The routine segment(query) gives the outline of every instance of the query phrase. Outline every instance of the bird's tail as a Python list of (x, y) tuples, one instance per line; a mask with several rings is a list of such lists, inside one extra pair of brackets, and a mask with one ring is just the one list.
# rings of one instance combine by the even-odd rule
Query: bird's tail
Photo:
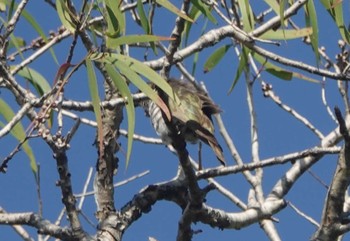
[(189, 127), (190, 128), (195, 132), (199, 139), (208, 145), (212, 148), (217, 158), (224, 167), (226, 165), (226, 161), (223, 155), (223, 149), (222, 149), (214, 135), (207, 130), (201, 126), (196, 122), (192, 121), (188, 121), (186, 124), (188, 128)]

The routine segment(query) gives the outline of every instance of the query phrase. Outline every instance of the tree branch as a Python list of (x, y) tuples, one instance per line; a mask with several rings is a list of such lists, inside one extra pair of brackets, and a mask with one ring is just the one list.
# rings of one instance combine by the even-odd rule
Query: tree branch
[(38, 215), (34, 213), (0, 213), (0, 222), (1, 224), (12, 225), (26, 225), (31, 226), (36, 228), (40, 234), (46, 234), (51, 236), (57, 238), (64, 240), (75, 240), (74, 236), (71, 229), (66, 228), (62, 228), (56, 225), (49, 222), (49, 221), (42, 218)]
[(320, 240), (324, 241), (331, 240), (337, 240), (339, 236), (343, 234), (340, 230), (340, 227), (344, 224), (349, 223), (349, 219), (343, 210), (345, 201), (345, 197), (347, 189), (350, 183), (350, 141), (349, 130), (346, 125), (341, 113), (339, 109), (336, 106), (335, 112), (339, 125), (339, 129), (341, 134), (344, 138), (344, 146), (341, 151), (339, 155), (338, 162), (334, 176), (326, 197), (325, 205), (323, 211), (321, 223), (319, 228), (314, 235), (312, 240)]

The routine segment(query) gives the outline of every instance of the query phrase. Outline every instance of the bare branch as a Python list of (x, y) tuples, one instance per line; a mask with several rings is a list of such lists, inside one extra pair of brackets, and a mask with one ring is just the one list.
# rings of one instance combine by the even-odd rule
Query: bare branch
[[(17, 224), (13, 225), (12, 226), (12, 227), (15, 231), (23, 240), (28, 241), (34, 241), (34, 239), (30, 237), (29, 233), (20, 225), (15, 225)], [(0, 214), (3, 213), (7, 213), (1, 206), (0, 209)]]
[(38, 215), (33, 213), (12, 213), (8, 214), (4, 213), (0, 213), (0, 223), (2, 224), (13, 225), (28, 225), (37, 228), (38, 232), (42, 234), (49, 234), (50, 236), (58, 238), (64, 240), (73, 240), (75, 239), (70, 229), (64, 228), (62, 228), (56, 225), (51, 223), (47, 220), (43, 219)]
[(17, 8), (9, 22), (8, 22), (5, 34), (4, 33), (3, 39), (7, 39), (11, 34), (15, 28), (16, 25), (19, 20), (20, 17), (25, 7), (28, 2), (28, 0), (23, 0), (18, 4)]
[(345, 197), (347, 189), (350, 183), (350, 138), (349, 131), (339, 109), (336, 106), (335, 112), (339, 125), (340, 132), (344, 138), (344, 146), (341, 151), (339, 155), (337, 167), (329, 189), (327, 195), (323, 211), (321, 223), (319, 228), (313, 236), (313, 240), (337, 240), (339, 236), (343, 234), (340, 230), (340, 228), (344, 223), (348, 223), (348, 219), (346, 215), (343, 210), (345, 201)]
[(270, 166), (292, 162), (302, 158), (311, 157), (315, 157), (326, 154), (336, 154), (340, 152), (340, 147), (319, 147), (317, 146), (312, 148), (303, 150), (303, 151), (287, 154), (282, 156), (274, 157), (268, 159), (262, 160), (257, 163), (252, 163), (244, 164), (222, 168), (215, 168), (198, 171), (197, 176), (198, 178), (203, 179), (210, 177), (222, 176), (240, 172), (247, 170), (255, 170), (256, 168), (260, 168)]
[(271, 98), (274, 102), (284, 110), (291, 114), (292, 116), (302, 123), (307, 127), (321, 140), (325, 137), (324, 136), (315, 126), (311, 124), (309, 120), (301, 115), (295, 110), (282, 102), (280, 98), (281, 97), (276, 96), (276, 95), (272, 89), (272, 86), (263, 82), (262, 84), (262, 88), (264, 92), (264, 96), (267, 97)]
[(312, 224), (317, 227), (319, 227), (319, 225), (315, 220), (304, 213), (300, 210), (294, 205), (289, 201), (287, 202), (290, 207), (298, 214), (308, 221)]

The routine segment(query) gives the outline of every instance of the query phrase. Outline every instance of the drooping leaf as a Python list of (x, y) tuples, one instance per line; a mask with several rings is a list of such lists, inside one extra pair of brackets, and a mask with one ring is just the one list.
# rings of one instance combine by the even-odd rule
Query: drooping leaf
[(259, 63), (263, 65), (265, 70), (271, 74), (275, 76), (280, 79), (287, 80), (291, 80), (293, 76), (293, 73), (290, 71), (283, 69), (278, 66), (275, 65), (267, 60), (262, 56), (256, 53), (253, 53), (252, 55)]
[[(137, 10), (139, 14), (141, 25), (144, 30), (145, 33), (148, 34), (152, 34), (152, 29), (150, 21), (147, 17), (145, 12), (143, 6), (142, 0), (137, 0)], [(150, 42), (150, 45), (155, 55), (158, 55), (157, 49), (155, 44), (152, 42)]]
[(8, 46), (8, 50), (12, 49), (13, 48), (17, 48), (17, 49), (26, 45), (26, 43), (24, 39), (20, 37), (15, 37), (13, 34), (10, 38), (9, 44)]
[(318, 49), (318, 25), (316, 11), (313, 0), (309, 0), (306, 4), (305, 19), (306, 17), (306, 26), (310, 26), (312, 29), (312, 34), (310, 34), (311, 45), (315, 54), (316, 60), (316, 64), (319, 65), (320, 57), (320, 55)]
[[(17, 73), (24, 78), (29, 81), (30, 84), (36, 89), (37, 93), (41, 96), (45, 93), (47, 93), (51, 91), (51, 87), (47, 80), (38, 72), (31, 68), (27, 67), (24, 68), (19, 70)], [(49, 128), (51, 128), (53, 124), (54, 119), (53, 118), (53, 113), (54, 112), (50, 111), (48, 113), (50, 117), (47, 123)]]
[[(187, 45), (188, 40), (190, 31), (193, 23), (191, 22), (186, 21), (184, 26), (184, 30), (182, 34), (183, 35), (182, 39), (184, 39), (184, 44)], [(193, 5), (192, 6), (189, 12), (189, 17), (194, 20), (194, 23), (202, 13), (200, 12), (198, 8)]]
[(248, 55), (250, 51), (248, 48), (244, 47), (243, 46), (240, 57), (239, 66), (238, 66), (234, 81), (233, 82), (231, 85), (230, 89), (229, 89), (228, 93), (231, 93), (238, 81), (243, 71), (247, 69), (248, 63)]
[[(24, 9), (22, 12), (22, 15), (27, 21), (34, 29), (40, 36), (45, 42), (48, 42), (48, 40), (44, 32), (38, 22), (32, 16), (29, 12)], [(54, 51), (53, 48), (50, 48), (50, 52), (56, 64), (58, 64), (58, 61)]]
[(254, 26), (254, 16), (252, 11), (248, 0), (238, 0), (240, 11), (242, 15), (243, 25), (243, 29), (247, 32), (249, 32), (253, 30)]
[(228, 50), (232, 45), (230, 43), (229, 45), (225, 45), (220, 47), (213, 52), (209, 57), (205, 63), (204, 66), (204, 73), (206, 73), (212, 70), (221, 60), (225, 55)]
[(102, 119), (102, 115), (100, 107), (100, 100), (97, 82), (96, 76), (93, 65), (91, 60), (87, 59), (86, 60), (86, 65), (88, 77), (88, 82), (90, 93), (91, 98), (97, 124), (97, 137), (99, 145), (98, 148), (99, 148), (100, 158), (103, 154), (104, 147), (103, 142), (103, 132)]
[(121, 12), (120, 7), (120, 0), (105, 0), (106, 8), (106, 12), (107, 16), (105, 16), (107, 24), (106, 39), (106, 43), (107, 47), (112, 49), (116, 49), (118, 45), (116, 42), (117, 37), (124, 35), (125, 31), (125, 17), (123, 13)]
[[(147, 17), (145, 12), (142, 0), (137, 0), (137, 9), (139, 16), (141, 24), (142, 27), (146, 35), (147, 34), (152, 34), (152, 30), (151, 23)], [(150, 45), (155, 55), (158, 55), (157, 49), (155, 44), (152, 42), (150, 42)]]
[(274, 0), (264, 0), (272, 9), (276, 14), (279, 14), (280, 12), (280, 3), (279, 5), (278, 1)]
[(137, 12), (138, 12), (141, 24), (141, 25), (143, 29), (146, 34), (150, 34), (150, 27), (149, 22), (146, 16), (143, 6), (142, 0), (137, 0)]
[(332, 17), (335, 22), (344, 41), (346, 41), (349, 45), (350, 43), (350, 34), (348, 29), (347, 28), (345, 22), (344, 24), (343, 11), (343, 1), (340, 1), (320, 0), (321, 2), (327, 10)]
[(313, 78), (311, 78), (300, 73), (295, 72), (291, 72), (293, 73), (293, 77), (296, 78), (303, 80), (305, 80), (313, 83), (320, 84), (320, 81)]
[(311, 82), (315, 83), (319, 83), (319, 81), (312, 78), (310, 78), (302, 74), (295, 72), (287, 70), (276, 65), (275, 65), (267, 60), (266, 59), (266, 58), (256, 53), (254, 53), (252, 54), (255, 59), (264, 66), (264, 69), (269, 73), (275, 76), (280, 79), (289, 81), (290, 80), (294, 79), (292, 78), (297, 78), (305, 80)]
[(199, 58), (199, 53), (201, 52), (196, 52), (193, 57), (192, 72), (191, 71), (192, 76), (195, 76), (196, 71), (197, 67), (198, 60)]
[(279, 29), (275, 31), (274, 30), (270, 30), (261, 35), (260, 38), (265, 39), (284, 40), (294, 39), (308, 36), (312, 34), (313, 32), (312, 28), (310, 27), (306, 28), (298, 29), (289, 29), (281, 30)]
[(156, 0), (157, 3), (167, 9), (175, 14), (180, 17), (186, 20), (186, 21), (193, 22), (193, 20), (180, 10), (174, 5), (169, 1), (167, 0)]
[[(33, 28), (40, 36), (46, 43), (48, 41), (46, 37), (44, 32), (38, 23), (26, 9), (23, 9), (21, 13), (23, 17)], [(25, 42), (22, 38), (16, 37), (12, 34), (10, 36), (10, 43), (7, 49), (11, 49), (12, 47), (16, 47), (18, 51), (21, 51), (19, 47), (23, 47), (26, 43)], [(50, 51), (53, 58), (56, 63), (58, 63), (57, 58), (52, 48), (50, 48)], [(10, 4), (10, 7), (9, 12), (13, 3), (15, 8), (18, 5), (12, 1), (11, 3), (7, 0), (2, 1), (7, 4)], [(1, 17), (1, 20), (4, 24), (6, 26), (8, 22), (4, 21)]]
[(119, 71), (123, 75), (140, 90), (162, 109), (168, 109), (167, 105), (164, 102), (159, 96), (142, 78), (134, 71), (130, 69), (128, 65), (121, 61), (116, 61), (114, 64)]
[(211, 9), (200, 0), (190, 0), (193, 5), (201, 11), (204, 15), (205, 16), (214, 24), (217, 25), (218, 23), (214, 16), (212, 15), (211, 10)]
[[(193, 59), (192, 72), (193, 77), (195, 74), (196, 69), (199, 57), (200, 52), (196, 52), (194, 55)], [(207, 28), (208, 20), (208, 19), (207, 17), (204, 21), (204, 24), (201, 31), (201, 37), (204, 34)]]
[[(22, 144), (22, 148), (24, 152), (28, 157), (30, 162), (30, 167), (36, 179), (37, 177), (38, 169), (36, 160), (32, 150), (27, 141)], [(5, 101), (0, 98), (0, 115), (4, 117), (4, 118), (7, 122), (11, 121), (15, 114), (13, 110), (11, 108)], [(26, 133), (22, 125), (19, 121), (12, 129), (10, 133), (20, 142), (24, 141), (26, 137)], [(2, 126), (4, 126), (4, 123), (1, 123)]]
[[(124, 63), (132, 70), (141, 75), (145, 77), (156, 85), (161, 89), (172, 99), (176, 101), (176, 96), (173, 92), (169, 84), (157, 73), (152, 69), (146, 65), (139, 61), (130, 57), (124, 55), (113, 53), (93, 53), (89, 58), (93, 60), (102, 62), (115, 65), (116, 61), (120, 61)], [(168, 109), (161, 109), (166, 115), (169, 120), (172, 118)]]
[(339, 30), (344, 41), (346, 41), (349, 45), (350, 43), (350, 36), (348, 28), (347, 30), (347, 26), (344, 22), (343, 11), (343, 2), (341, 1), (334, 1), (334, 3), (333, 8), (334, 6), (335, 19)]
[(114, 69), (113, 65), (109, 64), (106, 64), (106, 70), (108, 74), (111, 78), (116, 87), (125, 100), (126, 101), (125, 105), (127, 113), (128, 125), (128, 145), (126, 159), (126, 169), (128, 166), (131, 155), (133, 141), (133, 137), (135, 128), (135, 111), (133, 99), (128, 86), (122, 76)]
[(287, 4), (286, 0), (281, 0), (279, 1), (280, 5), (279, 14), (280, 18), (280, 22), (282, 30), (283, 31), (285, 30), (285, 26), (284, 22), (285, 18), (284, 13), (286, 6), (286, 2)]
[(114, 44), (119, 45), (128, 44), (143, 43), (147, 42), (164, 41), (170, 41), (175, 39), (173, 38), (165, 37), (161, 36), (149, 35), (128, 35), (126, 36), (122, 36), (115, 39)]
[(15, 5), (15, 0), (11, 0), (11, 2), (9, 2), (9, 6), (7, 22), (9, 22), (13, 15), (13, 13)]
[(51, 87), (47, 80), (38, 72), (31, 68), (27, 67), (18, 71), (18, 74), (29, 81), (33, 86), (36, 90), (41, 97), (44, 93), (48, 93), (51, 89)]
[[(19, 54), (22, 58), (23, 60), (24, 58), (24, 57), (22, 53), (21, 47), (25, 45), (25, 42), (23, 42), (24, 40), (23, 41), (19, 38), (15, 37), (13, 33), (12, 32), (9, 36), (10, 40), (10, 46), (9, 44), (8, 49), (13, 48), (11, 47), (15, 47), (17, 50)], [(0, 16), (0, 20), (5, 27), (7, 24), (7, 22), (1, 17)]]
[(57, 0), (56, 3), (56, 7), (58, 15), (64, 27), (72, 33), (74, 33), (76, 29), (76, 22), (73, 17), (73, 15), (70, 11), (67, 5), (66, 6), (67, 2), (66, 0)]

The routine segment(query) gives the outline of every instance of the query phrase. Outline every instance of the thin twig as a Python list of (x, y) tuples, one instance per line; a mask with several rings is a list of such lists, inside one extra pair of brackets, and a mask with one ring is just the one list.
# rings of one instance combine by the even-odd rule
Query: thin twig
[[(79, 122), (96, 128), (97, 127), (97, 123), (95, 121), (87, 119), (88, 118), (82, 118), (76, 114), (72, 112), (64, 110), (62, 110), (62, 114), (73, 119), (77, 121), (77, 124), (79, 120)], [(152, 144), (163, 145), (163, 143), (161, 139), (159, 138), (154, 138), (136, 134), (134, 132), (133, 137), (133, 139), (147, 144)], [(125, 137), (128, 137), (128, 133), (127, 130), (123, 129), (119, 129), (119, 134)], [(68, 138), (69, 132), (67, 135), (67, 140)]]
[(80, 210), (81, 212), (83, 204), (86, 196), (85, 194), (87, 193), (87, 189), (92, 177), (93, 169), (91, 166), (89, 169), (89, 171), (85, 182), (81, 196), (81, 198), (78, 205), (78, 210)]
[(302, 217), (304, 218), (312, 224), (318, 228), (319, 226), (319, 225), (314, 219), (307, 215), (299, 209), (294, 205), (293, 205), (291, 201), (287, 201), (287, 204), (298, 214)]
[[(112, 185), (116, 188), (126, 184), (132, 181), (142, 177), (150, 173), (150, 171), (148, 170), (145, 171), (140, 173), (122, 181), (118, 182)], [(77, 198), (80, 198), (93, 195), (95, 194), (95, 191), (91, 191), (83, 193), (79, 194), (77, 194), (73, 195)]]
[(284, 110), (290, 114), (295, 118), (302, 123), (316, 135), (320, 140), (324, 139), (324, 135), (315, 127), (311, 123), (311, 122), (300, 114), (295, 110), (282, 102), (280, 98), (280, 97), (277, 96), (272, 89), (272, 86), (263, 82), (262, 84), (262, 88), (264, 92), (264, 96), (267, 97), (271, 98), (274, 102)]
[(325, 78), (323, 78), (322, 83), (321, 94), (322, 102), (324, 105), (327, 111), (327, 112), (331, 118), (336, 124), (337, 122), (337, 121), (333, 113), (331, 108), (330, 107), (327, 102), (326, 93), (326, 82)]

